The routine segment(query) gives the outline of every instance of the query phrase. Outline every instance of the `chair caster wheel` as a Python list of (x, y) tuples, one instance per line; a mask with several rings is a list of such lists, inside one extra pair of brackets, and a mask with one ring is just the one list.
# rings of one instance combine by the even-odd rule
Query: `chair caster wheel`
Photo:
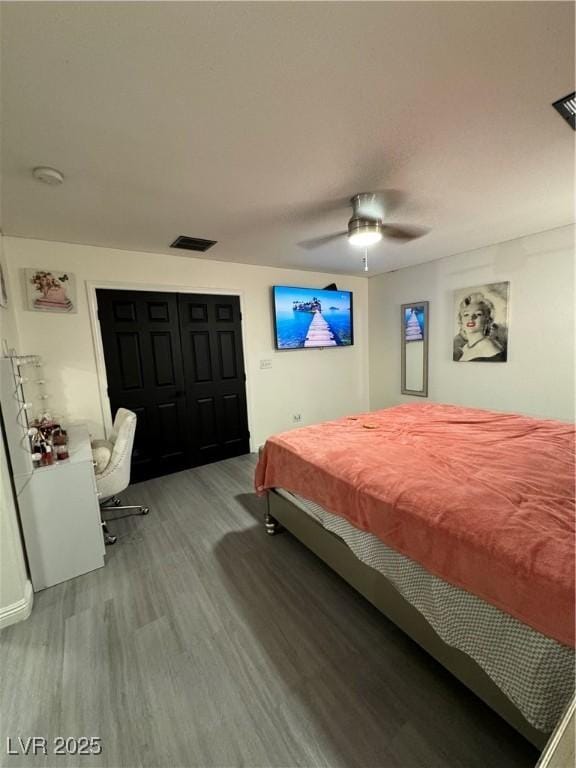
[(113, 503), (116, 507), (120, 505), (121, 503), (121, 499), (116, 497), (113, 499)]
[(143, 515), (147, 515), (149, 512), (150, 511), (148, 507), (141, 507), (141, 514)]
[(111, 545), (115, 544), (117, 540), (117, 536), (106, 534), (105, 537), (105, 544), (107, 545)]

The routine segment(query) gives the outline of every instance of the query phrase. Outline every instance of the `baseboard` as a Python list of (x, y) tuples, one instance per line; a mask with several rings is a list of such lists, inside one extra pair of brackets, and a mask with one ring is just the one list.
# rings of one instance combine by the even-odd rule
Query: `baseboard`
[(28, 618), (31, 612), (33, 604), (33, 591), (31, 581), (27, 580), (25, 587), (24, 598), (11, 604), (0, 608), (0, 629), (24, 620)]

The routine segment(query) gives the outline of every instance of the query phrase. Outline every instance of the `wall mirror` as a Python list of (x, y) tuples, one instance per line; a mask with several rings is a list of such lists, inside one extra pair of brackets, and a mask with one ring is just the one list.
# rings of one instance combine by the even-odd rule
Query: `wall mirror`
[(428, 397), (428, 350), (429, 322), (428, 301), (405, 304), (401, 306), (401, 394)]

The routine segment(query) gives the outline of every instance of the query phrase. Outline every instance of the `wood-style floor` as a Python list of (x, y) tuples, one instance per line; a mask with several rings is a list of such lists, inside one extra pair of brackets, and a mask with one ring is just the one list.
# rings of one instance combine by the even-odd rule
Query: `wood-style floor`
[[(426, 768), (527, 768), (536, 764), (537, 752), (289, 534), (267, 537), (262, 527), (263, 501), (252, 494), (253, 456), (246, 456), (132, 486), (124, 500), (150, 505), (151, 514), (111, 523), (119, 542), (108, 550), (107, 567), (37, 594), (31, 619), (1, 632), (1, 765), (94, 766), (120, 768), (126, 766), (266, 766)], [(29, 736), (102, 737), (103, 753), (94, 757), (6, 756), (7, 737)]]

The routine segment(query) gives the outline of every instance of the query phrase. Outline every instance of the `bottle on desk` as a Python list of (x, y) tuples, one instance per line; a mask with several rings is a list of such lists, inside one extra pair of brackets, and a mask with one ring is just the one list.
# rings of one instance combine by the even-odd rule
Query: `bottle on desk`
[(69, 458), (68, 443), (68, 437), (66, 431), (59, 426), (52, 434), (52, 444), (53, 442), (56, 460), (60, 461)]
[(32, 457), (33, 467), (38, 469), (42, 464), (42, 454), (40, 444), (36, 443), (33, 449)]
[(59, 461), (64, 460), (69, 458), (69, 454), (67, 444), (63, 443), (59, 443), (54, 446), (54, 451), (56, 456), (56, 460)]
[(48, 466), (53, 464), (54, 458), (52, 446), (48, 443), (44, 443), (41, 448), (42, 452), (42, 457), (41, 462), (42, 466)]

